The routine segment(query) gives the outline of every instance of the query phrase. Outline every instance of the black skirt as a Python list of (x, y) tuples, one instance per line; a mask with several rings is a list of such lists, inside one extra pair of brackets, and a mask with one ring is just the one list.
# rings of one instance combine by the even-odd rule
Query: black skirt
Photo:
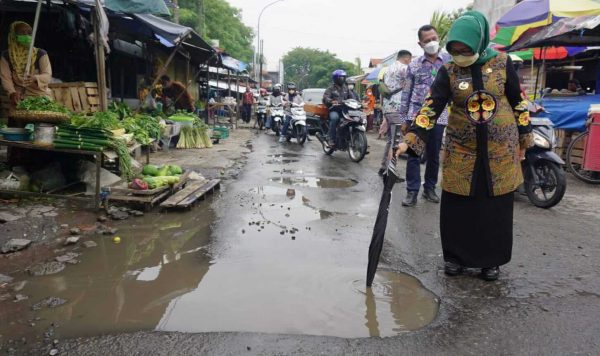
[(441, 199), (440, 226), (444, 260), (457, 263), (464, 267), (485, 268), (499, 266), (507, 263), (511, 260), (513, 232), (513, 211), (514, 197), (513, 193), (493, 197), (488, 192), (486, 175), (482, 165), (476, 175), (476, 184), (474, 196), (463, 196), (443, 191)]

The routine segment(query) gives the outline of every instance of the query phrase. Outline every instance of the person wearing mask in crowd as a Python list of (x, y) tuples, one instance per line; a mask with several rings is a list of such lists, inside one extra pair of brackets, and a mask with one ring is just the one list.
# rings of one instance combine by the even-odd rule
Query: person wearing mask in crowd
[(332, 83), (326, 90), (323, 97), (323, 102), (329, 111), (329, 128), (328, 137), (327, 137), (329, 146), (334, 147), (337, 139), (337, 127), (342, 116), (341, 112), (342, 108), (341, 104), (345, 100), (351, 98), (351, 95), (346, 84), (347, 73), (343, 70), (339, 69), (332, 72)]
[(365, 99), (363, 104), (365, 108), (365, 112), (367, 116), (367, 126), (366, 128), (367, 132), (373, 130), (373, 125), (375, 113), (376, 99), (373, 93), (373, 86), (367, 89), (365, 95)]
[[(273, 88), (272, 94), (269, 97), (269, 106), (272, 107), (280, 105), (284, 106), (283, 105), (284, 101), (282, 100), (284, 99), (283, 95), (281, 91), (281, 84), (275, 84)], [(272, 124), (272, 118), (270, 114), (269, 114), (265, 128), (270, 129)], [(268, 134), (270, 130), (267, 130), (264, 132)]]
[(459, 274), (466, 268), (481, 268), (481, 278), (488, 281), (496, 280), (499, 275), (499, 267), (511, 261), (513, 233), (513, 214), (514, 192), (523, 181), (521, 162), (524, 158), (526, 149), (531, 146), (533, 139), (527, 103), (522, 99), (519, 80), (510, 57), (489, 47), (489, 26), (485, 16), (476, 11), (468, 11), (456, 20), (449, 31), (446, 48), (452, 56), (452, 62), (441, 67), (431, 89), (403, 141), (399, 144), (396, 155), (406, 152), (417, 158), (425, 148), (425, 144), (435, 132), (436, 123), (447, 104), (451, 104), (450, 116), (447, 130), (443, 168), (443, 180), (440, 216), (440, 231), (446, 274), (452, 276)]
[(162, 86), (162, 100), (165, 105), (170, 102), (174, 106), (176, 110), (184, 110), (188, 112), (194, 112), (195, 110), (194, 100), (192, 96), (189, 92), (184, 84), (178, 81), (171, 80), (171, 78), (167, 75), (163, 75), (160, 79)]
[[(414, 117), (419, 110), (439, 70), (449, 59), (447, 53), (440, 53), (439, 39), (436, 28), (430, 25), (424, 25), (418, 31), (419, 44), (424, 51), (423, 55), (413, 59), (408, 67), (404, 89), (401, 94), (400, 115), (404, 121), (403, 128), (410, 126)], [(430, 202), (439, 203), (439, 198), (435, 189), (438, 180), (439, 162), (439, 156), (444, 129), (447, 124), (448, 112), (444, 110), (429, 136), (425, 153), (426, 165), (423, 197)], [(407, 195), (402, 202), (402, 206), (411, 207), (416, 205), (421, 182), (420, 167), (421, 157), (409, 156), (406, 169)]]
[[(396, 61), (388, 67), (383, 79), (383, 83), (385, 87), (384, 102), (383, 110), (384, 114), (384, 125), (399, 125), (403, 123), (400, 113), (401, 93), (405, 85), (408, 66), (412, 58), (412, 54), (406, 50), (399, 50)], [(391, 130), (387, 129), (385, 133), (387, 137), (387, 142), (378, 174), (382, 176), (387, 168), (389, 155), (392, 143)]]
[(292, 119), (291, 112), (291, 108), (292, 104), (304, 105), (304, 101), (301, 95), (297, 91), (295, 83), (291, 82), (287, 84), (287, 92), (283, 99), (285, 111), (285, 120), (282, 126), (280, 134), (279, 142), (282, 143), (286, 142), (286, 134)]
[(26, 97), (39, 96), (51, 97), (51, 92), (48, 86), (52, 78), (52, 71), (49, 57), (46, 51), (34, 47), (32, 52), (30, 72), (27, 76), (25, 73), (29, 49), (32, 39), (32, 29), (30, 25), (21, 21), (16, 21), (11, 24), (8, 36), (8, 49), (2, 52), (0, 60), (0, 76), (3, 87), (10, 99), (11, 108), (15, 109), (18, 103)]
[(252, 107), (254, 103), (254, 96), (252, 92), (249, 87), (247, 87), (242, 100), (242, 120), (247, 123), (249, 123), (251, 119), (252, 113)]

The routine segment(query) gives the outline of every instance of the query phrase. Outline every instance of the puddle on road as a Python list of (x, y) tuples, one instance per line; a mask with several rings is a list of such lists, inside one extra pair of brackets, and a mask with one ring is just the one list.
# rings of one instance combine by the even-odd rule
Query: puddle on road
[(270, 179), (270, 181), (286, 185), (291, 185), (304, 187), (319, 188), (329, 189), (334, 188), (349, 188), (354, 186), (359, 183), (355, 180), (351, 179), (335, 178), (307, 177), (275, 177)]
[[(29, 296), (29, 300), (18, 303), (4, 302), (20, 308), (1, 317), (0, 332), (4, 340), (41, 336), (52, 322), (57, 323), (56, 339), (146, 330), (197, 332), (234, 331), (350, 337), (390, 336), (424, 327), (436, 318), (438, 307), (437, 298), (412, 276), (383, 271), (378, 272), (372, 290), (364, 288), (364, 269), (366, 253), (359, 255), (350, 247), (357, 244), (346, 236), (333, 237), (318, 231), (321, 224), (335, 224), (337, 213), (311, 206), (310, 200), (299, 190), (270, 186), (261, 186), (250, 190), (251, 204), (244, 206), (244, 212), (232, 210), (232, 214), (240, 214), (220, 224), (224, 232), (215, 238), (211, 226), (215, 220), (214, 212), (204, 203), (190, 212), (154, 214), (116, 224), (122, 242), (116, 245), (107, 237), (94, 237), (97, 247), (80, 250), (82, 263), (68, 267), (61, 273), (39, 277), (14, 276), (18, 280), (27, 279), (27, 284), (21, 293)], [(31, 306), (49, 297), (55, 297), (67, 300), (65, 304), (32, 312)], [(225, 242), (221, 249), (217, 241)]]
[[(59, 325), (56, 338), (86, 336), (143, 330), (154, 330), (172, 299), (195, 290), (209, 268), (210, 260), (206, 251), (209, 244), (214, 213), (203, 204), (188, 212), (165, 214), (149, 214), (140, 218), (132, 218), (122, 223), (114, 224), (119, 230), (117, 235), (121, 237), (121, 244), (114, 244), (110, 237), (96, 237), (92, 240), (97, 243), (97, 247), (80, 249), (81, 255), (79, 264), (70, 266), (60, 273), (41, 277), (32, 277), (15, 274), (16, 280), (27, 280), (25, 287), (20, 293), (29, 296), (29, 300), (18, 303), (9, 302), (1, 307), (8, 306), (0, 314), (0, 333), (4, 341), (25, 336), (32, 339), (34, 335), (41, 336), (53, 321)], [(31, 305), (52, 296), (68, 300), (65, 304), (55, 308), (44, 308), (35, 312), (30, 309)], [(41, 317), (33, 327), (29, 322)], [(17, 321), (9, 326), (8, 320)]]
[(264, 163), (269, 164), (288, 164), (297, 162), (300, 160), (294, 159), (271, 159), (273, 160), (268, 160)]

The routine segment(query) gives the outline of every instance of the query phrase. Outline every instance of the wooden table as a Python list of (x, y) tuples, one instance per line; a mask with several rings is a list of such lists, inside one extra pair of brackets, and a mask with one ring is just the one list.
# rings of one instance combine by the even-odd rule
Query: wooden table
[[(22, 149), (71, 154), (87, 156), (91, 156), (94, 158), (96, 166), (96, 181), (94, 199), (93, 198), (95, 208), (100, 208), (100, 177), (102, 158), (102, 152), (66, 149), (57, 149), (52, 146), (37, 145), (30, 142), (20, 141), (8, 141), (0, 138), (0, 146), (13, 147)], [(25, 196), (41, 196), (61, 198), (80, 200), (83, 198), (78, 197), (74, 197), (56, 194), (41, 193), (7, 190), (0, 190), (0, 193)]]

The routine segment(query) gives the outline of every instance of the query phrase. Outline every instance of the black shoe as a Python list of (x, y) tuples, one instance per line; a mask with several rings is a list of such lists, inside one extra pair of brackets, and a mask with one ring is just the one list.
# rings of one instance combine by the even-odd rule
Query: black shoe
[(463, 269), (460, 265), (453, 262), (447, 261), (446, 260), (444, 267), (444, 271), (446, 275), (451, 276), (456, 276), (462, 273)]
[(407, 191), (407, 194), (405, 198), (402, 202), (402, 206), (408, 207), (412, 207), (416, 205), (417, 201), (418, 193), (417, 191)]
[(439, 203), (440, 201), (440, 199), (435, 190), (436, 189), (430, 188), (425, 188), (422, 195), (424, 199), (433, 203)]
[(499, 275), (499, 267), (492, 267), (490, 268), (482, 268), (481, 273), (481, 278), (486, 281), (494, 281), (498, 279)]

